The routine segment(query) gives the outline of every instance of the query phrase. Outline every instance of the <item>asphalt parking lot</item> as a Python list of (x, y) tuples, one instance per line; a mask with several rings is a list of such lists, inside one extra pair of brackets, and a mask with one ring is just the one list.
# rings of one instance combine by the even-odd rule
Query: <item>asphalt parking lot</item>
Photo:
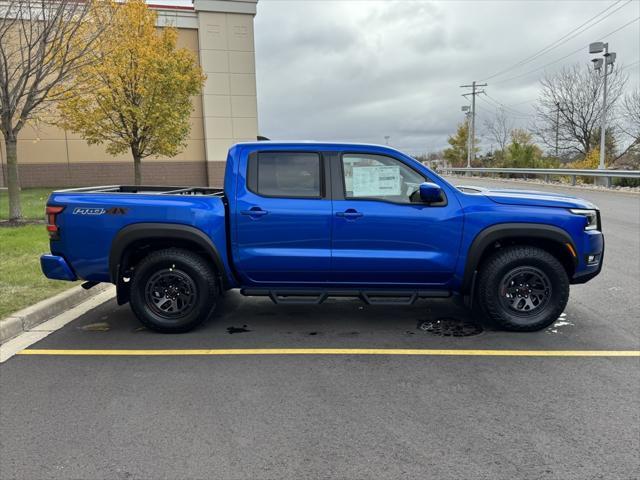
[[(233, 291), (221, 303), (218, 318), (196, 331), (180, 335), (161, 335), (142, 329), (128, 309), (110, 300), (32, 346), (30, 350), (93, 350), (93, 355), (17, 355), (0, 366), (0, 478), (167, 479), (359, 478), (366, 479), (428, 478), (439, 479), (640, 479), (640, 357), (615, 357), (615, 352), (640, 350), (638, 303), (640, 288), (640, 195), (582, 190), (564, 190), (600, 205), (607, 244), (603, 273), (591, 283), (572, 287), (570, 303), (556, 324), (541, 332), (520, 334), (497, 331), (488, 325), (480, 325), (482, 331), (456, 330), (456, 334), (475, 333), (468, 336), (440, 336), (437, 330), (448, 321), (478, 323), (469, 313), (447, 300), (423, 301), (411, 306), (367, 306), (355, 300), (333, 300), (319, 306), (274, 305), (267, 299), (245, 299)], [(329, 354), (308, 349), (408, 349), (445, 351), (445, 355)], [(271, 354), (219, 355), (222, 349), (269, 349)], [(119, 350), (142, 350), (139, 355), (108, 355)], [(492, 181), (468, 179), (454, 183), (488, 185)], [(551, 356), (522, 356), (519, 351), (550, 352)], [(552, 355), (577, 351), (594, 353), (586, 356)], [(151, 350), (171, 350), (173, 355), (148, 355)], [(198, 349), (202, 355), (176, 355), (181, 351)], [(302, 349), (299, 354), (277, 353), (282, 349)], [(491, 349), (512, 352), (500, 357), (490, 353)], [(535, 185), (535, 189), (559, 188)]]

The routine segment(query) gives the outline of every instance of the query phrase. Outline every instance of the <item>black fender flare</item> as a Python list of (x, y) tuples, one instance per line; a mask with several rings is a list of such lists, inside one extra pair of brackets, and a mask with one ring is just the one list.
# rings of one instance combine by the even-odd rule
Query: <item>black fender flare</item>
[[(526, 223), (505, 223), (490, 226), (478, 233), (471, 244), (468, 251), (461, 289), (463, 293), (467, 293), (473, 290), (472, 286), (475, 273), (480, 262), (481, 257), (486, 248), (498, 241), (509, 238), (533, 238), (550, 240), (562, 245), (570, 244), (574, 252), (577, 251), (574, 243), (568, 232), (558, 227), (546, 224)], [(578, 261), (574, 257), (574, 262)]]
[(226, 270), (220, 253), (210, 238), (202, 231), (192, 226), (180, 224), (162, 223), (137, 223), (126, 226), (119, 231), (114, 238), (111, 246), (109, 260), (109, 270), (111, 282), (118, 285), (120, 269), (124, 251), (135, 242), (143, 240), (169, 240), (173, 239), (192, 242), (202, 249), (214, 264), (223, 283), (226, 284)]

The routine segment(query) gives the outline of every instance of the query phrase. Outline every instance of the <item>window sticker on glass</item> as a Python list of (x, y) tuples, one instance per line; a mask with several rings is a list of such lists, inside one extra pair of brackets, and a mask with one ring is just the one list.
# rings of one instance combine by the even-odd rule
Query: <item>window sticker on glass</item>
[(354, 166), (352, 184), (353, 196), (360, 197), (373, 197), (401, 195), (401, 183), (400, 168), (397, 166), (370, 166), (358, 167)]
[(353, 176), (348, 174), (344, 177), (345, 181), (345, 188), (347, 192), (353, 192)]

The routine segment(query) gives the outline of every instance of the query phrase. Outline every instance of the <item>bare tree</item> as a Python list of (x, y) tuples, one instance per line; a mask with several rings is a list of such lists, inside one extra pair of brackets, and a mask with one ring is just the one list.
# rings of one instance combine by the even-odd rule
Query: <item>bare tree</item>
[(504, 109), (502, 108), (496, 110), (495, 116), (491, 119), (485, 120), (484, 125), (489, 135), (496, 143), (501, 151), (504, 151), (508, 143), (511, 130), (513, 129), (513, 122), (510, 121), (506, 114)]
[[(539, 99), (535, 105), (536, 117), (533, 128), (537, 135), (546, 146), (555, 149), (557, 139), (559, 150), (566, 153), (588, 154), (594, 144), (595, 137), (599, 136), (599, 129), (601, 124), (603, 79), (600, 74), (587, 66), (576, 65), (562, 69), (558, 74), (545, 76), (541, 81), (541, 91)], [(628, 77), (618, 69), (610, 73), (608, 78), (607, 105), (608, 112), (612, 112), (615, 104), (622, 94)]]
[(626, 156), (625, 161), (637, 165), (640, 160), (640, 89), (636, 88), (635, 90), (625, 95), (621, 105), (619, 123), (619, 129), (629, 142), (628, 146), (624, 150), (616, 159)]
[(640, 89), (637, 88), (636, 90), (625, 95), (622, 105), (622, 118), (623, 122), (621, 128), (624, 132), (637, 142), (640, 140)]
[(90, 28), (85, 28), (99, 1), (57, 0), (0, 0), (0, 127), (5, 143), (7, 163), (7, 179), (9, 195), (9, 220), (20, 220), (22, 216), (20, 206), (17, 145), (18, 135), (27, 122), (34, 120), (58, 98), (70, 89), (70, 81), (78, 70), (84, 66), (92, 56), (88, 54), (107, 23), (103, 17)]

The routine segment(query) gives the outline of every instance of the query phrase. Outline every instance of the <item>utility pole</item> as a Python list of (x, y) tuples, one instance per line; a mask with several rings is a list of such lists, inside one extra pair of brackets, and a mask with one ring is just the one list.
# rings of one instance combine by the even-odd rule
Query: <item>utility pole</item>
[(471, 95), (472, 97), (471, 119), (470, 144), (471, 145), (469, 158), (468, 161), (468, 167), (470, 167), (470, 163), (475, 159), (475, 133), (476, 99), (476, 95), (484, 92), (484, 90), (478, 91), (477, 88), (480, 87), (485, 87), (488, 85), (486, 83), (482, 84), (478, 84), (474, 80), (471, 85), (463, 85), (459, 88), (470, 88), (473, 90), (469, 93), (463, 94), (464, 97)]
[(602, 58), (596, 58), (592, 59), (596, 71), (602, 71), (603, 79), (603, 102), (601, 118), (600, 147), (600, 159), (598, 169), (605, 169), (605, 160), (606, 156), (605, 152), (606, 144), (606, 124), (607, 102), (607, 80), (609, 73), (613, 70), (613, 66), (616, 59), (616, 53), (608, 51), (608, 43), (600, 42), (594, 42), (589, 45), (589, 54), (598, 54), (604, 52)]
[[(467, 146), (466, 144), (467, 151), (467, 168), (471, 168), (471, 152), (470, 143), (471, 145), (470, 138), (470, 118), (471, 114), (469, 106), (462, 106), (461, 111), (465, 112), (465, 121), (467, 132)], [(468, 171), (466, 175), (471, 175)]]
[(466, 119), (467, 133), (467, 168), (471, 168), (471, 153), (473, 148), (472, 143), (471, 137), (472, 139), (471, 128), (471, 111), (468, 111), (465, 115)]
[(555, 156), (558, 161), (559, 159), (559, 123), (560, 107), (560, 103), (556, 101), (557, 113), (556, 111), (555, 136)]

